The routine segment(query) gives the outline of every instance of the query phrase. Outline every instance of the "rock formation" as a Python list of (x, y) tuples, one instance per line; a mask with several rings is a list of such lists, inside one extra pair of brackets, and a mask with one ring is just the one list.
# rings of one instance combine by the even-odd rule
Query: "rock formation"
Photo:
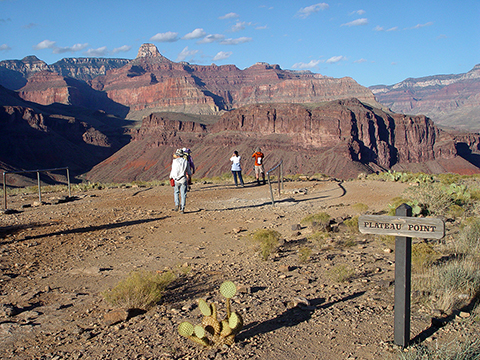
[(283, 160), (286, 174), (310, 174), (321, 173), (344, 179), (355, 177), (361, 172), (368, 173), (376, 170), (401, 169), (430, 170), (434, 172), (447, 172), (454, 168), (461, 173), (479, 173), (479, 169), (458, 156), (453, 136), (439, 129), (426, 116), (409, 116), (385, 112), (362, 103), (356, 99), (334, 101), (318, 106), (309, 106), (297, 104), (268, 104), (250, 105), (224, 113), (219, 121), (210, 125), (170, 120), (165, 116), (153, 114), (143, 120), (142, 127), (133, 134), (131, 143), (91, 170), (86, 177), (91, 180), (122, 182), (136, 180), (166, 179), (169, 173), (172, 155), (176, 148), (185, 147), (192, 149), (197, 169), (196, 177), (221, 175), (230, 171), (229, 157), (234, 150), (238, 150), (243, 158), (244, 173), (251, 174), (253, 165), (250, 158), (254, 148), (259, 145), (265, 154), (267, 170)]
[[(0, 83), (18, 91), (22, 98), (44, 104), (56, 102), (86, 106), (91, 109), (109, 111), (121, 116), (128, 114), (128, 118), (139, 120), (153, 112), (170, 111), (198, 114), (213, 114), (250, 104), (261, 103), (313, 103), (354, 97), (373, 106), (379, 106), (370, 90), (361, 86), (350, 78), (335, 79), (312, 73), (284, 70), (277, 65), (258, 63), (242, 71), (233, 65), (218, 66), (214, 65), (204, 66), (173, 62), (162, 56), (153, 44), (144, 44), (139, 50), (136, 59), (130, 61), (106, 59), (65, 59), (50, 66), (33, 57), (20, 61), (0, 62)], [(107, 107), (97, 101), (84, 100), (92, 98), (91, 93), (101, 94), (111, 103)], [(26, 81), (20, 89), (21, 78)], [(57, 77), (46, 71), (54, 72)]]
[(433, 119), (436, 124), (448, 127), (462, 128), (466, 130), (480, 131), (480, 64), (465, 74), (445, 75), (439, 75), (420, 78), (410, 78), (391, 86), (374, 86), (370, 87), (379, 102), (388, 107), (393, 111), (408, 114), (423, 114)]
[(45, 169), (63, 167), (69, 167), (73, 176), (82, 174), (99, 162), (111, 155), (125, 144), (130, 139), (124, 133), (121, 127), (123, 121), (101, 112), (95, 112), (59, 104), (46, 106), (22, 100), (14, 93), (0, 86), (0, 103), (5, 105), (0, 106), (0, 168), (5, 171), (11, 171)]

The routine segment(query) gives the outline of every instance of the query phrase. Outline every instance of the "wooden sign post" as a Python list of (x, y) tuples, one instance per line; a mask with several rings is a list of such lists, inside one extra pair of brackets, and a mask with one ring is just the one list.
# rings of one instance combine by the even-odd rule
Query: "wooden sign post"
[(402, 204), (396, 210), (396, 216), (386, 216), (364, 215), (359, 217), (359, 231), (366, 234), (395, 235), (395, 289), (394, 312), (394, 344), (404, 347), (408, 346), (410, 339), (411, 272), (412, 237), (442, 239), (445, 233), (445, 226), (443, 220), (436, 218), (412, 218), (412, 208), (406, 204)]

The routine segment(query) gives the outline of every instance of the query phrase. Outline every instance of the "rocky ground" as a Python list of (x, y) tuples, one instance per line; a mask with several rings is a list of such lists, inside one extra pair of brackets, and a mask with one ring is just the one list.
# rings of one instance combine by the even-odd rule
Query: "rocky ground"
[[(378, 213), (385, 209), (392, 198), (401, 194), (406, 184), (358, 180), (342, 183), (329, 180), (285, 182), (284, 193), (272, 207), (269, 187), (250, 184), (243, 188), (236, 188), (230, 184), (194, 184), (187, 200), (186, 214), (173, 212), (173, 189), (166, 186), (113, 188), (72, 194), (74, 200), (66, 203), (55, 201), (58, 194), (44, 195), (45, 204), (34, 207), (35, 195), (8, 196), (8, 207), (16, 212), (0, 214), (0, 349), (3, 359), (331, 359), (395, 359), (400, 349), (393, 345), (394, 245), (371, 235), (352, 234), (340, 221), (358, 214), (358, 203), (368, 204), (368, 213)], [(244, 316), (245, 325), (233, 346), (205, 349), (178, 334), (177, 327), (184, 319), (198, 324), (202, 318), (196, 302), (201, 297), (224, 309), (218, 286), (225, 280), (232, 280), (240, 288), (231, 305)], [(166, 292), (161, 302), (147, 312), (129, 313), (128, 319), (116, 322), (111, 318), (123, 315), (104, 300), (101, 293), (113, 287), (133, 270), (141, 269), (161, 271), (171, 268), (180, 276)], [(441, 328), (431, 327), (432, 312), (413, 302), (411, 320), (411, 337), (414, 342), (441, 346), (479, 329), (472, 316), (461, 313)], [(323, 247), (308, 238), (313, 229), (306, 225), (297, 226), (306, 215), (325, 211), (340, 224)], [(262, 261), (247, 235), (260, 228), (273, 228), (282, 234), (283, 244), (271, 259)], [(351, 280), (340, 283), (333, 272), (341, 266), (355, 271)], [(299, 250), (305, 247), (313, 249), (308, 261), (302, 261)]]

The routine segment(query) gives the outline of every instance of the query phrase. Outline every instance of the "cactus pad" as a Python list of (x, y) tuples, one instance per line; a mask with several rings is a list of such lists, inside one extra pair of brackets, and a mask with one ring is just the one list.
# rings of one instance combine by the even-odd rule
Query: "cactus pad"
[(194, 332), (194, 326), (190, 323), (186, 321), (184, 322), (183, 322), (179, 325), (178, 330), (179, 334), (185, 337), (191, 337)]
[(237, 289), (234, 283), (230, 281), (226, 281), (222, 283), (220, 287), (220, 292), (225, 298), (229, 299), (235, 296)]
[(204, 316), (211, 316), (212, 314), (212, 308), (205, 300), (201, 299), (200, 298), (198, 305), (200, 310)]
[(236, 313), (237, 312), (232, 312), (228, 320), (229, 327), (231, 328), (233, 332), (237, 333), (238, 332), (242, 329), (243, 325), (243, 320), (240, 314)]
[(204, 328), (202, 326), (198, 325), (197, 324), (194, 328), (194, 332), (196, 337), (201, 338), (199, 339), (205, 338), (206, 333)]
[(222, 329), (220, 335), (223, 339), (224, 338), (232, 334), (232, 330), (229, 326), (229, 324), (227, 320), (222, 320), (221, 325), (222, 323)]

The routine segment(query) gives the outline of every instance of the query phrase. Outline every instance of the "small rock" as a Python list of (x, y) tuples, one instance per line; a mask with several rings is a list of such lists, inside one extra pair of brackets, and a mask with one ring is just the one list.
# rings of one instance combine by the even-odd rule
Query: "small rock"
[(237, 286), (237, 290), (239, 293), (246, 294), (251, 294), (252, 290), (250, 286), (240, 285)]
[(0, 304), (0, 317), (9, 317), (14, 316), (17, 312), (17, 311), (14, 305), (10, 304)]
[(393, 251), (393, 250), (389, 248), (385, 248), (383, 251), (386, 253), (392, 253)]
[(470, 313), (462, 311), (457, 315), (461, 318), (466, 319), (464, 318), (468, 318), (470, 317)]
[(299, 224), (295, 224), (291, 226), (292, 231), (296, 231), (301, 230), (301, 225)]
[(129, 316), (129, 311), (128, 311), (124, 309), (116, 309), (104, 314), (103, 319), (105, 325), (110, 326), (127, 320)]

